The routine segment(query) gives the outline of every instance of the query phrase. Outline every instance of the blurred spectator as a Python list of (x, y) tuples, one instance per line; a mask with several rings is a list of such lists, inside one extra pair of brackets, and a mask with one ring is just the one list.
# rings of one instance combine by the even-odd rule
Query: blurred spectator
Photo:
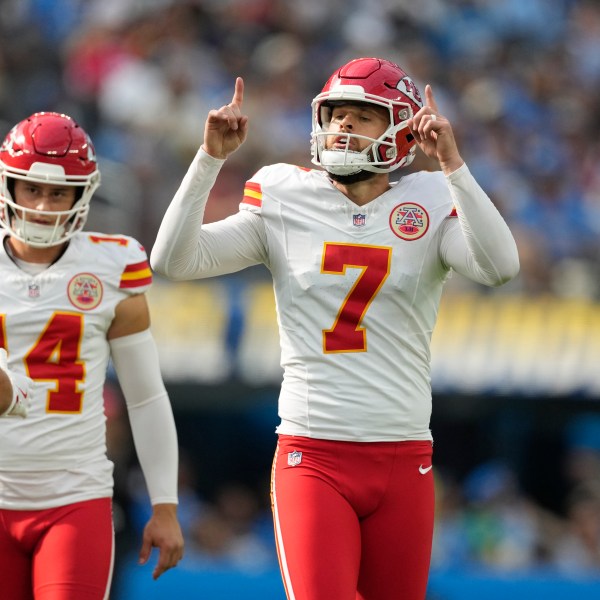
[(466, 509), (463, 492), (459, 483), (445, 473), (437, 474), (436, 475), (436, 504), (434, 533), (431, 564), (433, 569), (447, 569), (464, 567), (471, 562), (469, 545), (464, 526)]
[(572, 575), (593, 572), (600, 572), (600, 415), (592, 412), (584, 412), (573, 418), (565, 426), (564, 476), (567, 489), (565, 503), (566, 524), (564, 532), (555, 548), (555, 563), (560, 570)]
[(575, 488), (568, 497), (567, 506), (567, 523), (564, 533), (557, 541), (554, 553), (554, 561), (559, 570), (569, 575), (596, 574), (600, 572), (600, 481), (590, 481)]
[(263, 526), (267, 518), (271, 524), (270, 515), (261, 514), (257, 497), (247, 486), (231, 482), (218, 490), (213, 506), (198, 518), (191, 528), (192, 536), (188, 554), (188, 558), (191, 563), (202, 569), (213, 568), (232, 568), (243, 571), (256, 572), (272, 569), (277, 563), (271, 525), (271, 537), (265, 537)]
[(515, 473), (501, 461), (493, 460), (477, 466), (470, 472), (461, 486), (447, 480), (440, 481), (438, 486), (440, 495), (434, 542), (433, 566), (445, 568), (473, 566), (477, 565), (504, 572), (522, 571), (548, 564), (552, 558), (554, 545), (561, 531), (561, 522), (558, 517), (549, 513), (527, 498), (520, 490)]
[(572, 490), (585, 486), (600, 486), (600, 415), (586, 411), (571, 419), (565, 426), (565, 432), (564, 471), (568, 488)]

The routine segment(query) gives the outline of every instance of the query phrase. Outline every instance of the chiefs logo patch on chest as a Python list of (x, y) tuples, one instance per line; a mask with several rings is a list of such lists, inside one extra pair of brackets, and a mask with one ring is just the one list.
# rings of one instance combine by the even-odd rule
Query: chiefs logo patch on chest
[(394, 234), (403, 240), (412, 241), (421, 238), (428, 231), (430, 220), (427, 212), (421, 205), (411, 202), (407, 202), (396, 206), (391, 212), (389, 221), (390, 227)]
[(94, 274), (88, 273), (81, 273), (74, 276), (69, 282), (67, 289), (68, 298), (75, 307), (81, 310), (90, 310), (98, 306), (102, 300), (103, 292), (103, 287), (101, 281)]

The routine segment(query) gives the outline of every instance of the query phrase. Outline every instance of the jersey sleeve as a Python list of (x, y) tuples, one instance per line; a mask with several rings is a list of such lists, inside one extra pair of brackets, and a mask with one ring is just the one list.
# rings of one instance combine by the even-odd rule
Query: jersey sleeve
[[(90, 253), (98, 263), (102, 265), (116, 291), (126, 295), (144, 294), (151, 286), (153, 278), (146, 249), (134, 238), (124, 235), (113, 235), (90, 232), (87, 235), (87, 242)], [(87, 252), (87, 248), (82, 248), (82, 252)]]
[[(182, 181), (163, 218), (150, 258), (154, 270), (172, 280), (179, 281), (204, 278), (233, 272), (264, 262), (266, 258), (264, 226), (260, 217), (245, 210), (213, 223), (204, 224), (204, 211), (207, 200), (223, 162), (213, 158), (200, 149)], [(259, 211), (261, 207), (253, 207)]]
[[(276, 203), (280, 201), (277, 193), (273, 194), (272, 190), (280, 190), (287, 184), (292, 185), (289, 181), (295, 181), (299, 172), (309, 172), (312, 170), (287, 163), (275, 163), (261, 168), (245, 183), (242, 201), (239, 206), (240, 211), (246, 211), (261, 215), (265, 213), (264, 201), (272, 202)], [(298, 189), (302, 189), (302, 184), (298, 184)]]
[(256, 214), (260, 214), (262, 210), (263, 195), (262, 190), (262, 184), (265, 173), (266, 175), (267, 168), (263, 167), (253, 175), (253, 177), (247, 181), (244, 187), (243, 198), (239, 206), (240, 211), (248, 211)]
[(471, 280), (489, 286), (499, 286), (515, 277), (519, 270), (519, 258), (516, 243), (508, 226), (492, 202), (475, 180), (465, 164), (446, 178), (456, 213), (457, 219), (447, 219), (444, 228), (440, 248), (441, 257), (445, 264)]
[(128, 250), (126, 263), (122, 271), (120, 279), (119, 288), (127, 293), (134, 294), (138, 294), (146, 292), (152, 284), (152, 275), (147, 254), (143, 246), (135, 239), (129, 238)]

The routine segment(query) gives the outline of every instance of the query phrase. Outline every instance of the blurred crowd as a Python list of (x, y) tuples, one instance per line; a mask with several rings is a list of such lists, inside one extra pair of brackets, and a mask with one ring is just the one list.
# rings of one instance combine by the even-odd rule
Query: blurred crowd
[[(451, 119), (465, 161), (505, 216), (518, 240), (522, 272), (505, 292), (600, 299), (600, 2), (593, 0), (296, 0), (0, 0), (0, 135), (34, 111), (54, 110), (72, 115), (93, 136), (104, 180), (91, 209), (90, 228), (133, 235), (150, 249), (165, 210), (200, 143), (206, 111), (230, 101), (236, 75), (246, 78), (245, 112), (251, 117), (248, 142), (227, 162), (208, 208), (208, 221), (236, 212), (244, 181), (263, 164), (282, 161), (310, 167), (310, 102), (336, 67), (357, 56), (379, 56), (398, 62), (421, 88), (431, 82), (442, 113)], [(527, 497), (509, 465), (493, 462), (483, 464), (461, 479), (443, 471), (438, 474), (438, 517), (433, 561), (438, 568), (477, 563), (507, 570), (547, 565), (569, 572), (600, 568), (600, 432), (588, 447), (573, 446), (562, 469), (568, 488), (561, 511), (549, 510)], [(188, 559), (202, 565), (229, 563), (244, 568), (270, 568), (276, 559), (266, 494), (233, 481), (206, 498), (184, 456), (180, 476), (181, 514), (188, 539)], [(118, 401), (107, 408), (110, 426), (109, 448), (116, 465), (117, 520), (134, 528), (147, 508), (135, 470), (130, 467), (130, 442)], [(435, 168), (420, 154), (409, 169)]]
[(559, 573), (567, 577), (598, 576), (600, 572), (600, 455), (597, 449), (593, 451), (594, 471), (581, 480), (570, 480), (562, 511), (558, 512), (548, 509), (528, 496), (521, 487), (516, 473), (506, 464), (498, 460), (487, 461), (473, 469), (463, 481), (437, 476), (437, 505), (432, 564), (433, 569), (487, 569), (505, 574), (525, 573), (537, 570)]
[[(91, 220), (107, 230), (125, 230), (150, 247), (165, 209), (200, 142), (206, 111), (230, 101), (236, 75), (246, 78), (245, 110), (252, 120), (248, 143), (227, 162), (207, 218), (213, 220), (236, 211), (244, 181), (262, 164), (283, 161), (309, 166), (310, 103), (334, 68), (356, 56), (383, 56), (400, 64), (421, 87), (431, 82), (443, 112), (452, 120), (465, 160), (505, 215), (519, 240), (522, 272), (507, 292), (599, 297), (600, 188), (600, 4), (594, 0), (423, 0), (416, 2), (405, 0), (213, 0), (3, 0), (0, 15), (0, 126), (4, 129), (36, 110), (56, 110), (72, 114), (94, 138), (105, 178)], [(410, 169), (432, 168), (421, 155)]]
[[(453, 465), (436, 464), (436, 518), (431, 569), (440, 571), (483, 570), (504, 575), (550, 572), (570, 578), (600, 577), (600, 414), (582, 413), (568, 419), (558, 442), (560, 452), (545, 455), (550, 476), (558, 484), (533, 495), (526, 479), (542, 476), (540, 463), (531, 470), (513, 465), (507, 457), (486, 458), (461, 472)], [(210, 474), (223, 447), (212, 443), (212, 449), (197, 457), (182, 447), (179, 473), (180, 519), (186, 540), (185, 566), (205, 572), (229, 570), (246, 573), (260, 573), (278, 569), (270, 507), (268, 450), (262, 456), (262, 475), (245, 478), (223, 472)], [(122, 399), (117, 390), (109, 386), (105, 395), (109, 425), (108, 452), (115, 465), (115, 507), (119, 549), (125, 556), (117, 562), (117, 569), (128, 561), (134, 562), (143, 528), (151, 511), (139, 467), (132, 462), (133, 450)], [(232, 422), (222, 445), (230, 445), (236, 434)], [(247, 448), (247, 453), (237, 455), (240, 462), (250, 462), (250, 456), (256, 449)]]

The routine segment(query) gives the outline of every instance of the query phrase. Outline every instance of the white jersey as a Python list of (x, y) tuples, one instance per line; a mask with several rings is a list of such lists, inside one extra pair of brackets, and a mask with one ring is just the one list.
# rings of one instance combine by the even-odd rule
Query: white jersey
[(436, 319), (443, 284), (452, 268), (478, 282), (495, 286), (513, 277), (519, 267), (516, 246), (506, 223), (464, 166), (446, 178), (441, 172), (423, 172), (406, 176), (379, 197), (364, 206), (355, 205), (330, 182), (325, 172), (281, 164), (263, 168), (247, 183), (240, 213), (219, 222), (201, 226), (205, 201), (221, 163), (200, 151), (163, 219), (151, 258), (154, 268), (174, 279), (191, 279), (235, 271), (262, 262), (271, 270), (274, 284), (284, 377), (279, 401), (280, 433), (326, 439), (367, 441), (431, 440), (430, 340)]
[(8, 352), (10, 369), (30, 376), (35, 382), (31, 393), (28, 416), (24, 419), (5, 418), (0, 420), (0, 507), (18, 509), (46, 508), (87, 499), (112, 496), (112, 464), (106, 456), (103, 390), (110, 351), (106, 335), (120, 301), (131, 295), (146, 292), (152, 280), (146, 253), (137, 241), (130, 237), (81, 232), (73, 237), (63, 255), (54, 264), (34, 277), (20, 269), (7, 254), (4, 243), (0, 243), (0, 343)]
[(241, 208), (261, 214), (265, 229), (269, 268), (273, 276), (280, 331), (284, 377), (280, 399), (281, 433), (322, 438), (366, 441), (428, 438), (431, 401), (429, 370), (430, 357), (429, 346), (443, 284), (450, 270), (440, 262), (440, 233), (445, 220), (456, 213), (442, 173), (420, 173), (403, 178), (375, 201), (359, 207), (336, 189), (323, 172), (284, 165), (263, 168), (247, 183)]

